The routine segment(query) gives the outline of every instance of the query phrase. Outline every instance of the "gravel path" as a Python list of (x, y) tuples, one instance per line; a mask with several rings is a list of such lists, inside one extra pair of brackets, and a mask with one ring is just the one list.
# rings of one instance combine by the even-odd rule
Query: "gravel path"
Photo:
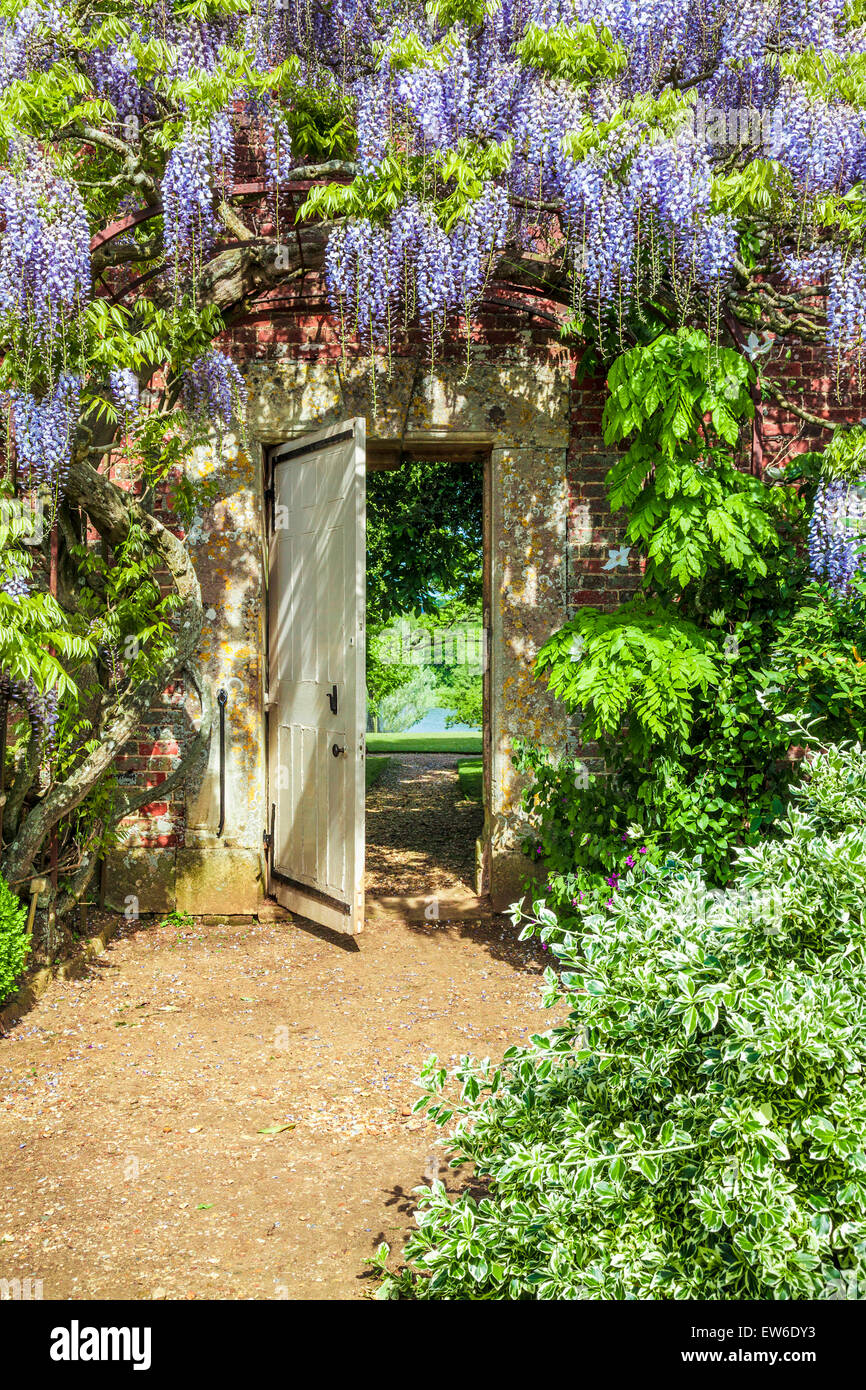
[[(497, 1058), (507, 1046), (558, 1021), (539, 1007), (544, 957), (533, 943), (517, 943), (511, 924), (496, 918), (487, 924), (369, 924), (362, 947), (300, 922), (215, 925), (127, 924), (82, 981), (56, 983), (0, 1044), (0, 1278), (43, 1279), (45, 1299), (336, 1299), (361, 1297), (372, 1288), (364, 1264), (384, 1238), (397, 1254), (412, 1220), (413, 1189), (440, 1172), (441, 1132), (412, 1111), (420, 1065), (434, 1051), (446, 1062), (468, 1052)], [(462, 1178), (443, 1167), (441, 1174), (451, 1191)]]
[(456, 768), (460, 758), (457, 754), (392, 754), (390, 764), (367, 794), (366, 831), (366, 893), (373, 897), (474, 891), (476, 841), (482, 829), (483, 811), (479, 803), (462, 799)]

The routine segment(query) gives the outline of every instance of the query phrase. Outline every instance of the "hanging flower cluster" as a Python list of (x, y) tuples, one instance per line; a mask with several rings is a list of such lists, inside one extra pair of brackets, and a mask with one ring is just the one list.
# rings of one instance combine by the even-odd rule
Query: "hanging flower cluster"
[(802, 47), (813, 46), (819, 50), (844, 51), (845, 45), (840, 32), (840, 26), (846, 12), (847, 0), (788, 0), (781, 10), (779, 26), (782, 37), (786, 40)]
[(809, 534), (809, 553), (811, 570), (817, 578), (826, 578), (837, 593), (842, 594), (848, 589), (855, 574), (866, 573), (866, 485), (855, 486), (844, 480), (825, 480), (820, 483), (815, 499)]
[(62, 494), (68, 474), (73, 440), (78, 421), (82, 380), (76, 373), (63, 372), (52, 389), (39, 401), (32, 393), (14, 388), (9, 392), (19, 477), (30, 488), (48, 487), (55, 497)]
[(38, 157), (31, 157), (19, 172), (0, 171), (0, 318), (30, 327), (35, 343), (48, 347), (66, 319), (86, 301), (90, 292), (89, 232), (84, 208), (77, 186), (58, 176)]
[(277, 188), (282, 187), (287, 182), (292, 166), (292, 154), (291, 135), (285, 119), (276, 110), (269, 110), (263, 121), (265, 170), (270, 183)]
[(191, 418), (203, 424), (215, 423), (221, 427), (227, 427), (238, 414), (246, 398), (246, 384), (237, 366), (224, 352), (213, 349), (193, 361), (185, 374), (183, 386), (183, 403)]
[[(731, 271), (737, 244), (733, 219), (710, 210), (711, 177), (707, 153), (687, 127), (671, 137), (642, 142), (638, 131), (624, 129), (619, 139), (611, 141), (603, 155), (596, 153), (564, 167), (564, 220), (578, 258), (576, 273), (586, 289), (603, 304), (610, 303), (617, 294), (629, 293), (633, 286), (641, 231), (653, 226), (658, 237), (665, 237), (674, 267), (684, 278), (707, 288), (717, 284)], [(612, 168), (629, 163), (628, 181), (610, 178)]]
[(391, 132), (405, 124), (410, 139), (418, 150), (451, 148), (460, 138), (504, 140), (513, 132), (514, 112), (522, 87), (520, 64), (500, 53), (495, 31), (487, 30), (472, 45), (457, 27), (446, 55), (433, 65), (392, 72), (386, 63), (374, 77), (358, 84), (358, 156), (363, 168), (373, 167), (384, 155)]
[(866, 113), (844, 103), (822, 101), (808, 95), (795, 83), (780, 91), (773, 113), (769, 153), (783, 164), (790, 174), (798, 192), (805, 195), (833, 191), (844, 193), (866, 173)]
[(128, 42), (124, 40), (93, 50), (88, 56), (88, 72), (96, 92), (110, 101), (121, 121), (132, 115), (141, 115), (151, 107), (149, 84), (142, 83), (138, 73), (138, 62)]
[(439, 328), (449, 313), (470, 311), (482, 292), (496, 256), (504, 246), (509, 214), (506, 191), (490, 185), (448, 234), (416, 200), (403, 206), (386, 227), (359, 219), (337, 230), (328, 241), (325, 271), (329, 291), (343, 314), (344, 322), (369, 341), (396, 326), (401, 313), (411, 319), (416, 311), (423, 325)]
[(166, 255), (177, 267), (205, 254), (213, 242), (216, 224), (213, 183), (214, 161), (210, 129), (188, 125), (179, 143), (172, 151), (167, 162), (162, 183), (162, 199), (164, 214), (164, 239)]
[(5, 556), (7, 573), (0, 585), (0, 589), (9, 597), (17, 602), (29, 596), (30, 590), (27, 573), (24, 564), (15, 557)]
[(120, 368), (109, 371), (109, 387), (113, 400), (119, 411), (126, 427), (137, 417), (140, 403), (140, 390), (138, 378), (132, 370), (127, 368)]
[(32, 725), (41, 732), (42, 744), (42, 756), (49, 758), (53, 755), (56, 745), (56, 731), (58, 712), (58, 700), (56, 688), (40, 693), (32, 678), (24, 681), (14, 679), (0, 669), (0, 698), (4, 701), (15, 701), (24, 705)]
[(187, 18), (172, 18), (157, 30), (172, 47), (176, 56), (167, 70), (169, 77), (187, 78), (192, 71), (199, 70), (208, 73), (216, 72), (219, 64), (219, 50), (222, 43), (231, 35), (225, 23), (220, 21), (205, 21)]
[(55, 55), (54, 36), (62, 32), (64, 22), (59, 5), (51, 0), (32, 0), (15, 15), (4, 17), (0, 25), (0, 82), (5, 87), (9, 82), (27, 77), (30, 72), (47, 69)]

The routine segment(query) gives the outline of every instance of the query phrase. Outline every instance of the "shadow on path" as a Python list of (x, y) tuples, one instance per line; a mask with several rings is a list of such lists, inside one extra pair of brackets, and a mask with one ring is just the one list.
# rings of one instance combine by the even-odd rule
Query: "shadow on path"
[(483, 826), (483, 809), (479, 803), (463, 799), (457, 774), (458, 754), (394, 754), (379, 780), (366, 795), (366, 893), (372, 897), (474, 893), (476, 841)]

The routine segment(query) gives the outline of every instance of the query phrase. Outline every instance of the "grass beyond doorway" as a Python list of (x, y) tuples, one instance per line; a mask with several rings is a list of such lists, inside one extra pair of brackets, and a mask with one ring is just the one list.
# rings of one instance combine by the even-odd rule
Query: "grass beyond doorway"
[(374, 785), (378, 781), (390, 760), (388, 756), (383, 755), (381, 756), (368, 756), (365, 761), (365, 788), (368, 789)]
[(464, 797), (470, 800), (481, 802), (483, 798), (483, 760), (479, 757), (462, 759), (458, 762), (457, 769), (461, 791)]
[(367, 733), (366, 744), (368, 753), (445, 753), (482, 754), (482, 734), (455, 734), (434, 732), (421, 734), (403, 733), (398, 734), (384, 733)]

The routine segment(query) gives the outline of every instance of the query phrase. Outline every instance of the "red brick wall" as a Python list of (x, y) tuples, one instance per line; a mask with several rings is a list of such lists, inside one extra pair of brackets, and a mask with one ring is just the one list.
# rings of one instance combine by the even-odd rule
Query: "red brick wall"
[[(784, 346), (774, 349), (768, 356), (767, 374), (779, 387), (787, 398), (811, 415), (827, 420), (828, 425), (857, 423), (866, 413), (866, 394), (861, 383), (850, 372), (836, 373), (822, 347), (802, 344), (791, 348)], [(763, 407), (763, 426), (764, 466), (782, 463), (796, 454), (825, 447), (830, 437), (830, 431), (784, 412), (779, 405), (768, 400)]]
[[(119, 785), (129, 791), (146, 787), (155, 789), (153, 799), (124, 822), (124, 843), (130, 846), (169, 849), (184, 844), (184, 817), (183, 786), (175, 787), (166, 799), (159, 794), (159, 788), (177, 764), (195, 733), (183, 708), (185, 696), (184, 682), (179, 679), (169, 685), (158, 703), (151, 708), (149, 722), (120, 751), (115, 763)], [(173, 510), (172, 499), (174, 483), (170, 476), (157, 485), (154, 491), (153, 514), (183, 539), (184, 530)], [(118, 463), (111, 468), (111, 476), (118, 485), (137, 494), (141, 494), (143, 486), (128, 464)], [(157, 576), (165, 592), (170, 592), (171, 585), (167, 575)]]
[(610, 553), (622, 549), (622, 525), (611, 515), (606, 499), (605, 476), (617, 457), (616, 450), (604, 445), (601, 422), (606, 390), (604, 377), (590, 377), (579, 380), (575, 374), (572, 386), (571, 437), (567, 469), (569, 504), (567, 571), (567, 605), (570, 611), (586, 604), (613, 608), (633, 594), (640, 578), (640, 566), (634, 554), (629, 554), (625, 567), (619, 562), (615, 568), (604, 569), (610, 562)]

